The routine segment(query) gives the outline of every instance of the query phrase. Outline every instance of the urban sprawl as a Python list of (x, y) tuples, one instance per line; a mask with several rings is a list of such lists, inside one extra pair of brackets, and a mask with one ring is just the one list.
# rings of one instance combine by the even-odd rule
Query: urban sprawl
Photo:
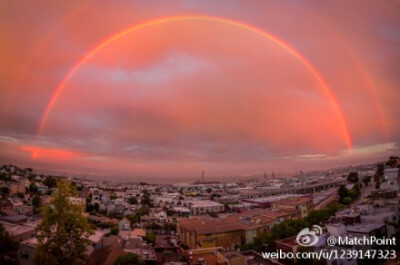
[[(286, 252), (339, 250), (344, 249), (366, 250), (378, 248), (399, 251), (399, 245), (327, 245), (327, 237), (354, 239), (367, 237), (386, 238), (399, 238), (400, 232), (399, 224), (400, 212), (399, 196), (400, 178), (400, 158), (391, 156), (386, 162), (315, 172), (306, 172), (287, 178), (265, 174), (252, 180), (231, 182), (208, 182), (203, 174), (196, 182), (183, 184), (114, 183), (110, 181), (104, 182), (77, 177), (57, 176), (36, 173), (34, 169), (8, 165), (0, 166), (0, 238), (1, 264), (37, 264), (43, 247), (50, 239), (46, 237), (46, 226), (60, 204), (60, 190), (69, 187), (74, 191), (63, 201), (89, 224), (91, 231), (80, 236), (85, 238), (83, 260), (88, 264), (134, 264), (124, 263), (122, 257), (135, 259), (136, 264), (159, 264), (172, 265), (197, 264), (212, 265), (305, 264), (349, 265), (364, 264), (398, 264), (399, 260), (390, 258), (377, 260), (342, 259), (298, 261), (263, 258), (262, 252), (279, 250)], [(308, 247), (300, 246), (296, 237), (301, 230), (314, 225), (323, 227), (317, 243)], [(62, 221), (49, 230), (56, 236), (60, 229)]]

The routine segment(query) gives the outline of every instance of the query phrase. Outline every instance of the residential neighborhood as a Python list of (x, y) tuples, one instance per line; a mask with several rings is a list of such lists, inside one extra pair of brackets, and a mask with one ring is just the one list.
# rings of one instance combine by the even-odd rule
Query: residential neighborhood
[[(355, 237), (375, 235), (381, 237), (397, 237), (399, 233), (400, 207), (399, 200), (400, 183), (399, 168), (395, 166), (370, 165), (324, 172), (312, 172), (296, 176), (289, 179), (264, 176), (251, 181), (226, 183), (201, 181), (185, 184), (168, 185), (141, 183), (122, 183), (102, 182), (76, 177), (65, 177), (37, 174), (33, 170), (5, 164), (1, 169), (1, 181), (0, 222), (13, 241), (18, 244), (14, 257), (18, 259), (19, 264), (29, 265), (34, 263), (35, 250), (38, 244), (36, 237), (37, 228), (41, 221), (41, 208), (51, 206), (57, 190), (57, 182), (61, 178), (71, 182), (76, 192), (76, 196), (67, 198), (69, 203), (81, 208), (94, 233), (89, 236), (90, 244), (87, 248), (88, 264), (112, 264), (117, 257), (129, 253), (135, 254), (146, 264), (198, 264), (211, 265), (234, 264), (291, 264), (289, 260), (263, 259), (262, 252), (271, 248), (294, 253), (302, 249), (296, 239), (297, 224), (318, 224), (324, 229), (318, 244), (312, 247), (319, 251), (335, 248), (326, 244), (326, 239), (331, 236), (338, 237), (346, 235)], [(340, 260), (336, 264), (357, 264), (355, 260)], [(278, 237), (275, 233), (280, 225), (286, 227)], [(376, 176), (371, 179), (361, 182), (364, 176)], [(273, 239), (274, 245), (269, 244), (269, 235)], [(350, 177), (357, 171), (357, 180)], [(376, 177), (381, 169), (383, 176)], [(332, 259), (325, 264), (334, 264)]]

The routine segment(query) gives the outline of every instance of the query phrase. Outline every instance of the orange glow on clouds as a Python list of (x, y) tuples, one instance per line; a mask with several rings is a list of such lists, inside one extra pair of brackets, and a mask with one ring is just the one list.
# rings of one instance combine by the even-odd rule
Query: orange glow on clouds
[(2, 34), (0, 72), (0, 163), (13, 163), (34, 167), (125, 176), (195, 176), (204, 169), (208, 175), (222, 176), (268, 172), (275, 168), (293, 171), (324, 168), (375, 161), (389, 155), (398, 155), (400, 148), (400, 96), (398, 72), (399, 58), (398, 9), (393, 1), (317, 1), (311, 4), (306, 1), (175, 1), (153, 3), (149, 1), (45, 1), (39, 4), (28, 1), (8, 1), (0, 10), (0, 30)]
[(177, 17), (171, 17), (163, 18), (137, 25), (121, 31), (113, 35), (104, 41), (97, 45), (86, 54), (70, 69), (65, 77), (55, 90), (51, 98), (46, 107), (38, 126), (38, 135), (42, 131), (48, 117), (53, 106), (71, 78), (89, 59), (108, 45), (129, 34), (152, 26), (161, 24), (181, 21), (185, 23), (189, 23), (192, 21), (206, 21), (216, 23), (221, 23), (244, 29), (262, 36), (278, 45), (283, 49), (292, 55), (306, 67), (318, 81), (329, 99), (338, 117), (345, 141), (350, 150), (352, 147), (351, 137), (341, 110), (338, 103), (333, 94), (328, 84), (319, 72), (304, 56), (284, 41), (273, 35), (265, 31), (263, 31), (253, 26), (224, 18), (211, 17), (207, 16), (179, 16)]
[(46, 148), (34, 146), (23, 146), (21, 149), (24, 151), (29, 152), (32, 160), (48, 160), (65, 162), (70, 160), (81, 156), (79, 153), (71, 151), (59, 149)]

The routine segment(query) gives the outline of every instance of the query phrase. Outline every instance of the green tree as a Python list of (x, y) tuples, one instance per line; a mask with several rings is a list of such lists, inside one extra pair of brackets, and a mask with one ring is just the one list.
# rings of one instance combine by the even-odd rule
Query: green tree
[(135, 197), (131, 197), (128, 199), (128, 203), (132, 205), (134, 205), (138, 203), (136, 198)]
[(99, 207), (100, 207), (98, 203), (97, 202), (93, 204), (88, 203), (90, 204), (88, 204), (87, 202), (86, 207), (85, 211), (89, 213), (95, 213), (99, 212)]
[(343, 199), (343, 203), (346, 205), (350, 204), (352, 202), (352, 198), (350, 197), (346, 197)]
[(352, 183), (357, 183), (359, 181), (359, 177), (358, 172), (351, 172), (348, 174), (347, 181), (348, 181)]
[(29, 186), (29, 191), (32, 193), (38, 193), (38, 191), (37, 187), (33, 181)]
[(141, 199), (141, 203), (142, 205), (146, 205), (151, 206), (152, 203), (151, 202), (150, 194), (147, 190), (143, 190), (143, 194)]
[(119, 230), (117, 226), (115, 226), (110, 229), (110, 234), (113, 235), (118, 235), (119, 234)]
[(366, 187), (367, 186), (368, 186), (372, 178), (372, 176), (366, 176), (364, 177), (363, 177), (362, 181)]
[(176, 231), (177, 227), (175, 223), (164, 223), (163, 228), (165, 231)]
[(90, 243), (88, 238), (92, 231), (86, 218), (83, 214), (83, 210), (82, 206), (71, 203), (68, 198), (76, 195), (76, 191), (69, 181), (59, 180), (57, 184), (57, 192), (50, 206), (43, 207), (42, 214), (42, 221), (38, 226), (36, 230), (38, 244), (34, 258), (34, 263), (42, 265), (86, 264), (87, 258), (86, 250)]
[(347, 198), (348, 191), (345, 185), (341, 185), (338, 189), (339, 202), (342, 203), (343, 203), (343, 200), (346, 196)]
[(162, 228), (162, 226), (156, 223), (153, 222), (151, 223), (145, 226), (147, 227), (144, 228), (155, 231), (163, 229)]
[(55, 178), (51, 176), (47, 176), (43, 182), (43, 184), (49, 187), (49, 188), (53, 188), (56, 187), (57, 183), (57, 182)]
[(39, 208), (40, 206), (40, 197), (37, 195), (35, 195), (32, 200), (32, 204), (35, 208)]
[(132, 253), (128, 253), (128, 254), (120, 256), (114, 261), (113, 265), (143, 265), (145, 264), (143, 260), (140, 259), (138, 255)]
[(374, 180), (376, 183), (375, 187), (377, 188), (375, 189), (379, 189), (384, 176), (384, 164), (382, 163), (377, 165), (377, 169), (374, 176)]
[(4, 197), (8, 195), (9, 195), (9, 188), (7, 187), (1, 187), (0, 190), (1, 195)]
[(400, 157), (392, 156), (390, 156), (388, 160), (389, 161), (386, 161), (385, 165), (389, 166), (393, 168), (396, 167), (396, 166), (399, 162), (400, 161)]
[(7, 181), (11, 181), (12, 180), (11, 176), (5, 173), (0, 173), (0, 180)]
[(358, 193), (357, 189), (356, 189), (352, 188), (354, 189), (349, 190), (347, 198), (348, 197), (349, 197), (353, 199), (357, 198), (359, 195), (359, 191)]
[(152, 243), (154, 245), (156, 241), (156, 237), (154, 233), (150, 232), (149, 232), (147, 233), (146, 234), (146, 235), (144, 239), (149, 243)]

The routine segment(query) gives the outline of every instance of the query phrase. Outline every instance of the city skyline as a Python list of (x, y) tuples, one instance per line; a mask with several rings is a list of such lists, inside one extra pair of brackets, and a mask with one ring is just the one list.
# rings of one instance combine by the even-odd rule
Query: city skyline
[(396, 3), (369, 1), (336, 1), (308, 3), (290, 1), (272, 2), (248, 2), (176, 1), (166, 4), (157, 2), (123, 1), (111, 4), (105, 1), (36, 4), (5, 2), (1, 10), (1, 28), (3, 32), (0, 97), (0, 159), (5, 162), (93, 175), (159, 177), (175, 176), (179, 178), (200, 176), (202, 169), (210, 176), (226, 176), (248, 174), (261, 174), (271, 168), (282, 168), (288, 171), (323, 169), (374, 161), (398, 154), (400, 135), (398, 76), (396, 71), (399, 67), (399, 23)]

